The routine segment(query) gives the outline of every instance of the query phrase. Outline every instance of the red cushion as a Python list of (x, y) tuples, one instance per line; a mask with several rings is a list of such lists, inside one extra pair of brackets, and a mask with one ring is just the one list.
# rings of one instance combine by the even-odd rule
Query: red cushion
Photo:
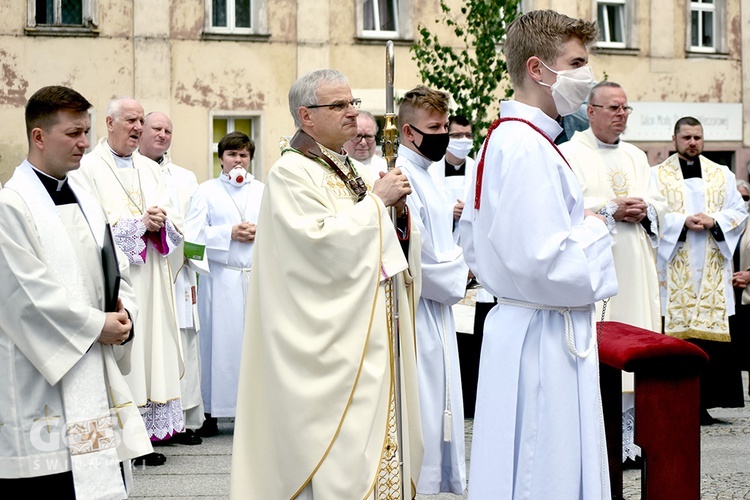
[(706, 353), (696, 346), (688, 342), (648, 330), (618, 322), (607, 321), (597, 324), (600, 328), (599, 349), (600, 361), (612, 367), (629, 372), (646, 371), (691, 371), (702, 368), (708, 360)]

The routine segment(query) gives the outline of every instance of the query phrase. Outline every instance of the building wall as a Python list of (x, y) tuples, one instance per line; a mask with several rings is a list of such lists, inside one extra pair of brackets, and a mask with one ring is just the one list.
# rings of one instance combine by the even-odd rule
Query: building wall
[[(211, 158), (210, 143), (211, 119), (214, 115), (243, 114), (258, 117), (256, 171), (261, 178), (278, 156), (278, 140), (295, 132), (287, 104), (287, 92), (293, 81), (308, 70), (331, 66), (348, 75), (355, 95), (363, 98), (363, 109), (384, 113), (385, 42), (357, 38), (357, 0), (267, 0), (267, 36), (205, 38), (206, 0), (97, 0), (96, 18), (98, 37), (28, 36), (24, 30), (29, 12), (26, 0), (0, 3), (0, 181), (6, 181), (27, 150), (22, 111), (29, 95), (46, 84), (65, 84), (77, 89), (93, 103), (93, 139), (106, 136), (105, 109), (110, 98), (130, 94), (142, 102), (146, 111), (161, 110), (172, 117), (175, 129), (171, 153), (175, 162), (195, 171), (200, 181), (209, 177)], [(750, 10), (738, 0), (726, 0), (725, 54), (707, 56), (686, 53), (688, 0), (634, 0), (630, 25), (633, 43), (628, 49), (595, 51), (590, 58), (596, 77), (621, 82), (637, 112), (631, 116), (631, 129), (638, 126), (639, 103), (671, 103), (674, 112), (690, 111), (692, 102), (741, 105), (742, 113), (737, 140), (712, 141), (710, 128), (706, 130), (706, 149), (733, 150), (738, 173), (743, 176), (750, 156), (750, 51), (741, 51), (750, 44)], [(408, 36), (395, 45), (395, 80), (398, 93), (420, 83), (417, 66), (408, 48), (421, 23), (438, 32), (439, 1), (435, 0), (409, 0)], [(569, 15), (594, 19), (597, 2), (584, 0), (522, 0), (523, 9), (553, 8)], [(635, 142), (647, 151), (652, 162), (660, 161), (671, 148), (662, 131), (657, 139)], [(451, 5), (462, 6), (461, 0), (449, 0)], [(444, 38), (450, 33), (442, 27)]]
[[(350, 78), (355, 95), (363, 94), (363, 108), (384, 111), (385, 41), (366, 42), (356, 41), (355, 1), (344, 0), (268, 0), (267, 19), (269, 37), (207, 39), (203, 37), (206, 9), (204, 0), (99, 0), (97, 4), (97, 26), (100, 34), (95, 37), (27, 36), (24, 31), (27, 21), (27, 2), (17, 0), (0, 4), (0, 137), (0, 182), (8, 179), (14, 167), (25, 157), (27, 148), (22, 111), (29, 96), (43, 85), (62, 84), (75, 88), (93, 103), (92, 139), (106, 137), (105, 108), (112, 97), (130, 95), (141, 101), (146, 111), (163, 111), (173, 119), (174, 131), (171, 153), (175, 162), (195, 171), (200, 181), (209, 177), (211, 157), (209, 148), (211, 117), (218, 114), (245, 114), (259, 117), (260, 128), (254, 170), (262, 177), (278, 156), (278, 140), (295, 132), (287, 104), (287, 92), (295, 78), (311, 70), (329, 66), (341, 70)], [(406, 42), (398, 43), (395, 50), (397, 88), (409, 88), (420, 82)], [(435, 18), (438, 7), (434, 1), (415, 0), (412, 8), (422, 17)], [(416, 31), (417, 19), (412, 17), (409, 30)]]
[[(634, 33), (634, 45), (625, 49), (595, 49), (591, 54), (590, 63), (598, 80), (606, 78), (622, 85), (635, 112), (631, 116), (625, 138), (639, 126), (640, 113), (652, 103), (668, 103), (669, 116), (673, 118), (697, 113), (695, 103), (719, 103), (741, 108), (741, 117), (731, 132), (737, 139), (729, 141), (724, 140), (718, 130), (709, 125), (704, 126), (706, 151), (729, 151), (734, 152), (733, 167), (739, 177), (747, 179), (747, 167), (750, 158), (750, 50), (741, 51), (743, 47), (750, 47), (750, 10), (746, 1), (743, 7), (740, 0), (716, 0), (717, 5), (724, 5), (724, 16), (717, 33), (722, 49), (716, 54), (690, 53), (687, 48), (687, 37), (689, 33), (689, 0), (633, 0), (634, 17), (625, 27)], [(525, 1), (524, 8), (551, 8), (572, 16), (596, 19), (596, 1), (558, 0)], [(633, 142), (646, 151), (652, 164), (662, 162), (674, 148), (670, 140), (675, 119), (663, 123), (663, 130), (656, 130), (654, 140), (639, 139)]]

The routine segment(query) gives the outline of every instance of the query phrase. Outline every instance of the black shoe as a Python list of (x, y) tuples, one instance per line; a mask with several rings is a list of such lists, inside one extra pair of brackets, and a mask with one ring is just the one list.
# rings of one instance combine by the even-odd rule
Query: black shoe
[(641, 456), (636, 456), (635, 460), (628, 458), (623, 462), (622, 470), (641, 470), (643, 467), (643, 460)]
[(706, 409), (702, 409), (700, 417), (700, 425), (703, 426), (711, 425), (719, 423), (724, 423), (724, 422), (711, 416)]
[(202, 444), (202, 438), (196, 434), (193, 430), (187, 429), (185, 432), (177, 434), (172, 437), (169, 442), (185, 445), (198, 445)]
[(200, 437), (211, 437), (215, 436), (219, 434), (218, 425), (218, 419), (207, 414), (206, 419), (203, 424), (202, 427), (195, 431), (195, 434)]
[(148, 466), (159, 466), (163, 465), (166, 461), (166, 456), (162, 454), (153, 452), (149, 454), (136, 458), (133, 465), (139, 466), (143, 465)]

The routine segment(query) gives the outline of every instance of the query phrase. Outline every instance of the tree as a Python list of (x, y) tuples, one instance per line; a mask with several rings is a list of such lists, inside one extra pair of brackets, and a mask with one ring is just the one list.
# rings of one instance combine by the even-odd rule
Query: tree
[[(496, 91), (507, 75), (507, 66), (498, 48), (505, 35), (506, 26), (519, 14), (519, 0), (466, 0), (461, 3), (460, 16), (456, 16), (446, 0), (440, 0), (441, 16), (434, 22), (450, 27), (459, 43), (456, 48), (440, 41), (427, 27), (420, 23), (418, 28), (421, 38), (411, 48), (423, 82), (429, 85), (451, 93), (457, 106), (456, 113), (466, 115), (473, 123), (476, 131), (485, 132), (494, 118), (489, 116), (491, 107), (496, 98)], [(505, 82), (505, 97), (512, 96), (512, 87)], [(475, 146), (479, 146), (483, 138), (479, 133), (475, 135)]]

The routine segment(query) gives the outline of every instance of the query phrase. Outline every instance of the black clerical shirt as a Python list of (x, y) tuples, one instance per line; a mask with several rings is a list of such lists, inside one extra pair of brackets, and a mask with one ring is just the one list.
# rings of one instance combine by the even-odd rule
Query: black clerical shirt
[[(679, 161), (684, 180), (692, 178), (702, 178), (701, 169), (700, 158), (696, 156), (693, 160), (689, 161), (680, 157)], [(715, 240), (716, 241), (724, 241), (725, 239), (723, 232), (716, 221), (713, 227), (708, 230)], [(677, 241), (686, 241), (687, 231), (689, 230), (684, 226)]]
[(69, 204), (78, 203), (77, 199), (69, 185), (67, 175), (62, 181), (52, 177), (34, 168), (31, 170), (33, 170), (49, 194), (56, 206)]
[(444, 159), (445, 169), (445, 177), (458, 176), (465, 176), (465, 169), (466, 161), (464, 160), (460, 166), (455, 166), (449, 163), (447, 159)]
[(699, 157), (697, 157), (691, 161), (686, 160), (680, 157), (679, 161), (682, 173), (685, 180), (692, 178), (702, 178), (701, 171), (701, 166)]

